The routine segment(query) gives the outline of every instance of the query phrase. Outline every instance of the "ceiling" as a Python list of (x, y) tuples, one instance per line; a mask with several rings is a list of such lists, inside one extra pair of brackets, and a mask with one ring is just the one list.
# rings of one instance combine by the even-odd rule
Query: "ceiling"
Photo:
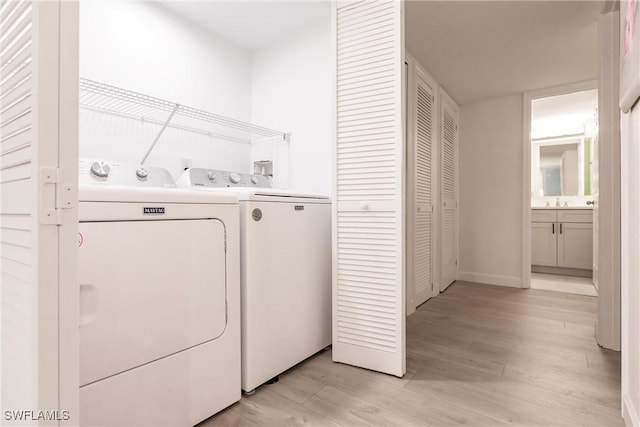
[(598, 1), (446, 1), (408, 1), (405, 6), (406, 47), (459, 104), (463, 105), (486, 99), (595, 78), (597, 77), (597, 19), (603, 4)]
[(329, 1), (311, 0), (280, 1), (262, 0), (245, 1), (241, 0), (213, 1), (182, 1), (160, 0), (159, 4), (210, 31), (219, 35), (235, 44), (250, 50), (259, 49), (272, 43), (288, 34), (324, 17), (328, 19), (331, 8)]
[[(559, 0), (464, 1), (442, 0), (412, 0), (405, 3), (405, 39), (407, 48), (460, 105), (497, 97), (589, 79), (597, 78), (597, 19), (602, 7), (601, 1)], [(296, 0), (284, 1), (262, 0), (184, 1), (159, 0), (166, 8), (246, 49), (255, 50), (266, 46), (322, 18), (328, 19), (331, 8), (329, 0)]]
[(540, 157), (541, 160), (560, 160), (566, 151), (577, 150), (579, 140), (575, 140), (577, 141), (571, 144), (553, 145), (544, 145), (539, 147)]

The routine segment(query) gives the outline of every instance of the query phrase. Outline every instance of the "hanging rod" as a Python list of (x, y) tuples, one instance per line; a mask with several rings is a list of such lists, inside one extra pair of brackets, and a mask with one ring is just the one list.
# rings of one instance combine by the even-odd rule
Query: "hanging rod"
[(286, 142), (290, 142), (290, 134), (179, 104), (173, 102), (88, 79), (81, 78), (79, 84), (79, 101), (80, 107), (89, 110), (142, 121), (160, 125), (164, 127), (187, 131), (240, 143), (251, 143), (256, 136), (271, 138), (280, 138)]

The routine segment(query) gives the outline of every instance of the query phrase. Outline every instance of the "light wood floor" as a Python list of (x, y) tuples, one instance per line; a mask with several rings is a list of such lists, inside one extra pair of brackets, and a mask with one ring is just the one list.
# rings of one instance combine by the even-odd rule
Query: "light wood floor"
[(330, 351), (323, 352), (282, 375), (278, 383), (261, 387), (253, 396), (243, 397), (241, 401), (205, 422), (200, 426), (459, 426), (623, 426), (620, 416), (620, 353), (599, 349), (594, 338), (596, 298), (538, 290), (524, 290), (456, 282), (446, 292), (422, 305), (407, 321), (407, 374), (402, 379), (332, 362)]

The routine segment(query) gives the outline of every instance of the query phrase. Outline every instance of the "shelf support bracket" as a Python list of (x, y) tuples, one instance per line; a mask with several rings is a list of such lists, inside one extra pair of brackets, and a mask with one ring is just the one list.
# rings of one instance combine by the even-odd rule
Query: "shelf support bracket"
[(140, 164), (142, 166), (144, 164), (162, 135), (168, 126), (179, 107), (179, 104), (175, 104), (175, 105), (169, 116), (165, 122), (151, 145), (147, 151)]

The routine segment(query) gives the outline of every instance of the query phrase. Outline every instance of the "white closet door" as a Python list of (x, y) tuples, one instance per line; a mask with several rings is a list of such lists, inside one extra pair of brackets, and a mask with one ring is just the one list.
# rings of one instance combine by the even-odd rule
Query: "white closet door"
[(403, 59), (403, 2), (385, 0), (380, 1), (340, 2), (335, 6), (335, 38), (337, 79), (336, 86), (336, 182), (334, 206), (333, 355), (333, 360), (399, 376), (405, 374), (404, 204), (403, 159), (404, 153), (402, 103)]
[(457, 197), (457, 159), (458, 127), (458, 108), (446, 94), (442, 91), (441, 102), (441, 192), (442, 197), (441, 230), (441, 246), (442, 258), (440, 288), (441, 292), (457, 279)]
[(408, 160), (413, 162), (413, 217), (413, 233), (409, 236), (413, 244), (413, 274), (414, 298), (416, 306), (422, 304), (433, 295), (433, 211), (432, 202), (433, 198), (432, 179), (433, 143), (436, 125), (434, 121), (435, 98), (434, 94), (435, 90), (425, 79), (419, 70), (416, 74), (412, 110), (413, 118), (412, 123), (414, 127), (413, 134), (414, 141), (412, 154)]
[[(3, 1), (0, 5), (0, 281), (1, 287), (2, 347), (2, 410), (70, 410), (70, 424), (77, 424), (78, 385), (77, 378), (78, 340), (78, 303), (76, 265), (77, 233), (76, 191), (77, 179), (77, 110), (77, 63), (77, 4), (73, 2), (49, 1)], [(15, 424), (15, 419), (4, 419), (8, 424)], [(64, 168), (67, 161), (73, 165), (69, 170)], [(69, 33), (76, 34), (75, 38), (68, 39)]]

